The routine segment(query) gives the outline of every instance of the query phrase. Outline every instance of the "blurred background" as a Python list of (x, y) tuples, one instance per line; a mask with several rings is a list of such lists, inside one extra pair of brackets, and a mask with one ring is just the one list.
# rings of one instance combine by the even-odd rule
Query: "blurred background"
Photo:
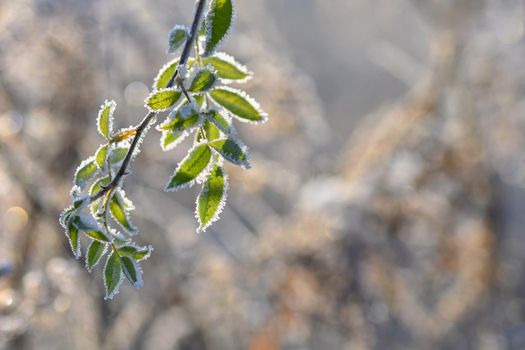
[(175, 23), (191, 23), (192, 0), (0, 0), (0, 349), (247, 349), (251, 350), (426, 349), (525, 349), (525, 28), (524, 0), (239, 0), (236, 29), (225, 48), (257, 73), (245, 88), (258, 99), (271, 118), (265, 126), (237, 125), (253, 151), (253, 168), (249, 172), (232, 168), (229, 201), (220, 221), (204, 234), (197, 235), (194, 214), (195, 188), (169, 195), (160, 191), (189, 145), (164, 155), (158, 148), (159, 133), (152, 129), (124, 189), (137, 207), (133, 217), (141, 230), (140, 241), (155, 246), (153, 257), (143, 263), (145, 286), (138, 291), (125, 284), (115, 301), (104, 302), (101, 266), (88, 275), (83, 260), (74, 260), (57, 217), (68, 204), (73, 173), (80, 161), (94, 153), (101, 141), (96, 132), (95, 121), (99, 106), (106, 98), (118, 101), (116, 122), (121, 128), (138, 123), (144, 115), (143, 101), (159, 68), (171, 58), (166, 53), (168, 32)]

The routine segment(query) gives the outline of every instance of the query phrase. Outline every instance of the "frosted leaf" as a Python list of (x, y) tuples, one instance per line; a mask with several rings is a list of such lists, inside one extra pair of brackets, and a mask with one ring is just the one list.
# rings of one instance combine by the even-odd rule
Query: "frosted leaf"
[(154, 85), (153, 86), (154, 90), (160, 90), (166, 88), (171, 79), (175, 73), (180, 60), (179, 58), (176, 58), (166, 64), (160, 69), (158, 74), (154, 81)]
[(109, 228), (109, 232), (112, 238), (112, 242), (114, 246), (114, 247), (118, 248), (119, 247), (130, 244), (130, 239), (128, 238), (118, 231), (110, 227)]
[(202, 114), (206, 117), (205, 118), (215, 125), (221, 132), (227, 135), (230, 135), (233, 131), (231, 118), (228, 117), (222, 114), (217, 110), (213, 109), (212, 109)]
[(111, 150), (109, 158), (109, 162), (114, 166), (119, 166), (125, 158), (129, 150), (129, 147), (118, 147)]
[(257, 124), (266, 122), (267, 118), (267, 114), (261, 110), (260, 106), (256, 101), (243, 91), (223, 86), (209, 92), (209, 96), (219, 105), (223, 107), (236, 118), (241, 121)]
[(83, 231), (84, 234), (89, 237), (95, 240), (103, 242), (110, 242), (110, 240), (102, 231), (94, 230), (92, 231)]
[(212, 157), (212, 153), (206, 142), (198, 144), (190, 150), (188, 155), (180, 162), (174, 174), (169, 181), (165, 189), (165, 191), (173, 192), (186, 187), (190, 187), (198, 181), (200, 176), (209, 165)]
[(142, 274), (142, 270), (135, 260), (131, 258), (127, 257), (120, 257), (123, 269), (124, 274), (133, 287), (139, 288), (143, 285)]
[[(93, 196), (100, 192), (101, 191), (103, 186), (106, 186), (110, 184), (111, 180), (109, 176), (107, 176), (98, 179), (94, 182), (89, 191), (90, 195)], [(90, 208), (92, 215), (96, 217), (98, 215), (100, 203), (101, 203), (102, 199), (99, 199), (91, 203)]]
[(130, 211), (134, 210), (135, 208), (135, 207), (132, 201), (129, 198), (128, 199), (124, 190), (120, 189), (119, 192), (119, 194), (120, 196), (125, 210)]
[(90, 273), (92, 270), (98, 263), (106, 252), (107, 248), (107, 244), (94, 240), (90, 243), (90, 244), (87, 250), (86, 255), (86, 268)]
[(161, 136), (160, 143), (162, 150), (166, 152), (172, 150), (178, 146), (188, 135), (188, 133), (184, 132), (176, 135), (172, 132), (168, 131), (164, 131)]
[(218, 220), (221, 212), (222, 212), (226, 202), (228, 183), (228, 179), (221, 166), (215, 164), (203, 185), (203, 188), (197, 199), (196, 216), (198, 220), (199, 224), (198, 232), (203, 232), (213, 223)]
[(146, 101), (145, 107), (151, 111), (160, 112), (168, 110), (171, 107), (179, 100), (182, 95), (182, 92), (178, 91), (177, 88), (168, 88), (166, 89), (162, 89), (158, 91), (154, 91), (154, 92), (150, 94)]
[(61, 214), (59, 218), (59, 222), (61, 226), (66, 230), (69, 223), (71, 220), (72, 215), (74, 215), (76, 210), (73, 206), (69, 206), (71, 207), (66, 208)]
[(83, 215), (78, 215), (74, 221), (76, 227), (81, 231), (87, 236), (93, 239), (104, 242), (109, 242), (110, 238), (106, 234), (102, 232), (100, 226), (92, 217)]
[(176, 133), (181, 132), (185, 130), (189, 130), (200, 127), (202, 119), (198, 111), (198, 107), (194, 104), (190, 104), (192, 105), (187, 105), (179, 109), (176, 114), (172, 118), (171, 116), (162, 123), (157, 129), (160, 131), (171, 131)]
[(129, 210), (126, 206), (126, 202), (119, 190), (116, 190), (112, 197), (109, 204), (109, 208), (113, 218), (128, 232), (133, 235), (138, 234), (138, 228), (132, 224), (132, 223), (127, 212)]
[(100, 109), (97, 119), (97, 125), (99, 133), (107, 140), (109, 140), (110, 135), (112, 131), (113, 123), (113, 115), (117, 105), (115, 101), (110, 101), (106, 100)]
[(67, 227), (66, 234), (68, 238), (70, 246), (74, 255), (76, 259), (79, 259), (81, 255), (80, 246), (80, 239), (79, 230), (75, 223), (74, 219), (69, 222), (69, 223)]
[(205, 120), (204, 124), (203, 125), (203, 129), (205, 133), (206, 139), (209, 141), (217, 140), (217, 139), (221, 138), (222, 134), (220, 130), (211, 122), (209, 120)]
[(97, 166), (95, 162), (95, 157), (93, 156), (83, 161), (77, 169), (75, 173), (74, 180), (75, 185), (82, 189), (90, 179), (94, 176), (99, 172)]
[(97, 151), (95, 156), (95, 160), (97, 167), (101, 170), (103, 170), (105, 166), (106, 161), (108, 152), (108, 146), (106, 143), (105, 145), (101, 145)]
[(147, 260), (145, 259), (149, 258), (153, 250), (153, 246), (141, 247), (137, 246), (132, 244), (133, 245), (126, 245), (118, 248), (117, 250), (120, 256), (125, 256), (130, 257), (138, 261)]
[(170, 32), (168, 38), (169, 46), (168, 53), (175, 53), (175, 51), (179, 48), (186, 42), (188, 35), (188, 29), (186, 26), (182, 25), (176, 25)]
[(204, 56), (211, 56), (215, 51), (226, 38), (233, 28), (234, 17), (235, 17), (233, 0), (211, 0), (206, 18), (205, 17), (206, 29), (206, 34)]
[(214, 68), (219, 78), (225, 83), (229, 83), (234, 82), (239, 83), (243, 83), (247, 81), (251, 78), (252, 74), (247, 67), (236, 61), (234, 57), (222, 52), (219, 52), (210, 57), (204, 58), (202, 60), (204, 65), (212, 65)]
[(72, 205), (64, 210), (61, 214), (59, 218), (59, 222), (62, 227), (66, 229), (70, 221), (72, 221), (76, 214), (80, 212), (88, 205), (89, 201), (89, 196), (84, 195), (74, 199), (73, 205)]
[(249, 169), (251, 167), (249, 162), (248, 155), (248, 149), (245, 145), (239, 144), (241, 143), (230, 138), (228, 139), (223, 139), (214, 141), (209, 143), (209, 146), (216, 151), (223, 157), (227, 160), (232, 163), (240, 166), (245, 169)]
[(215, 85), (218, 80), (217, 74), (211, 65), (210, 66), (197, 69), (193, 75), (190, 79), (191, 82), (188, 91), (196, 93), (200, 92), (204, 92), (210, 90)]
[(120, 258), (117, 253), (114, 252), (110, 255), (109, 255), (104, 268), (104, 282), (106, 293), (105, 300), (112, 299), (117, 293), (118, 295), (119, 288), (122, 282), (123, 278), (122, 264)]

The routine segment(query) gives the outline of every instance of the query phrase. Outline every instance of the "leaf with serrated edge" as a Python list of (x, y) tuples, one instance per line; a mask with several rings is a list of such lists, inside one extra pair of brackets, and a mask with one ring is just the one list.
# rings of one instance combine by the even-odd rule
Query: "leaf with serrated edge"
[(75, 173), (75, 177), (74, 183), (82, 189), (86, 184), (94, 175), (98, 173), (98, 169), (95, 161), (95, 157), (93, 156), (83, 161), (77, 169)]
[(236, 118), (241, 121), (257, 124), (266, 122), (267, 118), (267, 114), (261, 110), (259, 104), (252, 98), (243, 91), (223, 86), (224, 87), (219, 87), (209, 92), (210, 97), (219, 105), (223, 107)]
[(196, 70), (194, 74), (190, 80), (191, 82), (190, 86), (188, 91), (196, 93), (200, 92), (204, 92), (210, 90), (216, 83), (218, 79), (214, 69), (213, 69), (211, 65), (208, 67), (206, 67)]
[(202, 61), (204, 65), (211, 64), (214, 68), (219, 78), (225, 83), (235, 82), (236, 83), (243, 83), (247, 81), (251, 78), (252, 74), (247, 67), (236, 61), (234, 57), (222, 52), (219, 52), (210, 57), (205, 58), (204, 57)]
[(161, 138), (160, 143), (162, 150), (166, 152), (172, 150), (178, 146), (188, 135), (188, 134), (184, 132), (176, 135), (172, 132), (168, 131), (163, 131), (162, 134)]
[[(100, 191), (102, 190), (102, 186), (104, 186), (108, 185), (111, 181), (112, 180), (108, 177), (104, 177), (96, 180), (91, 187), (89, 192), (91, 196), (95, 195), (96, 194)], [(96, 217), (96, 216), (98, 212), (100, 203), (102, 200), (102, 198), (99, 199), (91, 203), (90, 207), (92, 215)]]
[(180, 59), (176, 58), (166, 64), (160, 69), (158, 74), (154, 81), (154, 87), (153, 85), (154, 90), (160, 90), (166, 88), (169, 82), (177, 69)]
[(131, 258), (123, 256), (125, 257), (121, 257), (121, 260), (124, 274), (133, 287), (139, 288), (143, 285), (142, 274), (142, 270), (138, 264)]
[(96, 153), (95, 158), (96, 164), (99, 169), (104, 169), (106, 160), (107, 159), (108, 149), (108, 145), (106, 144), (101, 146), (100, 146)]
[(75, 220), (73, 220), (69, 222), (67, 229), (67, 236), (73, 253), (76, 259), (80, 258), (81, 254), (80, 247), (80, 239), (79, 230), (75, 223)]
[(211, 56), (229, 34), (232, 29), (235, 15), (233, 0), (211, 0), (208, 12), (205, 19), (206, 27), (206, 34), (204, 56)]
[(199, 178), (208, 167), (210, 163), (212, 154), (210, 149), (206, 143), (197, 144), (197, 145), (189, 151), (189, 153), (179, 164), (174, 174), (165, 189), (165, 191), (173, 192), (183, 188), (192, 186), (196, 182), (198, 182)]
[(110, 101), (106, 100), (100, 109), (97, 119), (97, 125), (99, 133), (107, 140), (109, 140), (113, 125), (113, 114), (116, 108), (116, 101)]
[(129, 147), (120, 147), (112, 150), (109, 157), (109, 160), (112, 165), (117, 165), (121, 163), (125, 158), (129, 150)]
[(146, 101), (145, 107), (151, 111), (160, 112), (168, 110), (171, 107), (179, 100), (182, 95), (182, 93), (175, 88), (170, 88), (166, 89), (162, 89), (154, 92), (150, 94)]
[(103, 242), (109, 242), (110, 240), (105, 234), (100, 231), (96, 230), (92, 230), (94, 231), (83, 231), (84, 234), (89, 237), (95, 240)]
[(231, 118), (229, 116), (227, 117), (223, 115), (218, 111), (213, 109), (212, 109), (202, 114), (206, 117), (205, 118), (211, 122), (223, 133), (227, 135), (228, 135), (232, 134), (233, 130)]
[(97, 264), (101, 259), (105, 253), (107, 249), (107, 244), (94, 240), (90, 243), (90, 244), (87, 250), (86, 255), (86, 267), (89, 272), (93, 271), (92, 270)]
[(215, 165), (204, 183), (203, 188), (197, 199), (196, 216), (199, 222), (198, 232), (204, 232), (211, 224), (219, 219), (219, 216), (225, 206), (228, 186), (227, 176), (219, 165)]
[(110, 201), (109, 206), (112, 216), (125, 230), (131, 234), (136, 235), (138, 232), (138, 228), (134, 226), (131, 222), (128, 214), (125, 207), (125, 203), (123, 197), (117, 190), (113, 195)]
[(105, 300), (111, 299), (118, 293), (119, 287), (122, 282), (123, 278), (122, 264), (119, 256), (114, 252), (108, 256), (104, 269), (104, 283), (106, 292)]
[(209, 142), (210, 141), (216, 140), (222, 137), (221, 132), (213, 123), (206, 119), (203, 125), (203, 128), (205, 132), (206, 138)]
[(141, 247), (133, 245), (126, 245), (121, 247), (117, 249), (120, 256), (127, 256), (132, 258), (138, 261), (141, 261), (146, 259), (149, 258), (153, 250), (153, 246)]
[(188, 35), (188, 29), (186, 26), (180, 25), (176, 25), (170, 32), (168, 38), (169, 46), (168, 53), (173, 53), (184, 44)]
[(176, 133), (200, 127), (202, 119), (199, 113), (198, 108), (197, 110), (193, 108), (193, 104), (187, 105), (179, 109), (173, 118), (172, 115), (163, 122), (157, 129), (161, 131), (171, 131)]
[(234, 164), (241, 166), (245, 169), (249, 169), (250, 167), (248, 156), (248, 150), (246, 146), (239, 144), (239, 141), (235, 141), (232, 139), (221, 139), (209, 143), (209, 146), (219, 153), (223, 157), (227, 160)]
[(110, 240), (105, 233), (101, 232), (99, 224), (95, 220), (90, 217), (83, 215), (79, 215), (74, 221), (77, 228), (81, 231), (87, 236), (93, 239), (105, 242), (109, 242)]

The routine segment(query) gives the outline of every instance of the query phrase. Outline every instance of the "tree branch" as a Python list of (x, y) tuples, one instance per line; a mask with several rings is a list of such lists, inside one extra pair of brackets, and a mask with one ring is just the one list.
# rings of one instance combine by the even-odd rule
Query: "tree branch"
[[(136, 133), (124, 160), (116, 175), (111, 182), (111, 183), (104, 187), (98, 192), (90, 197), (90, 204), (104, 196), (108, 191), (112, 190), (118, 186), (122, 178), (126, 173), (134, 152), (138, 145), (140, 139), (150, 123), (156, 117), (158, 113), (154, 112), (149, 112), (135, 129)], [(192, 46), (197, 37), (206, 2), (206, 0), (196, 0), (193, 22), (183, 50), (181, 56), (178, 67), (185, 65), (188, 61)], [(167, 85), (167, 88), (173, 87), (176, 81), (179, 69), (177, 69)], [(178, 81), (182, 88), (182, 78)]]

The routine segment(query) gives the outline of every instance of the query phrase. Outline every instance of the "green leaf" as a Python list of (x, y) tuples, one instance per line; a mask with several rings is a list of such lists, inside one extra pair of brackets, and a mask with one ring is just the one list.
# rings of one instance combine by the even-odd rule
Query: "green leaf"
[(183, 107), (179, 109), (173, 118), (168, 118), (164, 123), (159, 126), (159, 130), (164, 131), (171, 131), (176, 133), (179, 132), (192, 129), (200, 126), (201, 118), (198, 110), (196, 110), (194, 105), (190, 104)]
[(184, 140), (187, 135), (186, 133), (181, 133), (176, 135), (172, 132), (168, 131), (164, 131), (162, 134), (160, 142), (162, 150), (166, 152), (171, 150), (173, 149)]
[(108, 175), (107, 177), (100, 178), (95, 181), (92, 186), (90, 190), (90, 195), (93, 195), (101, 191), (103, 186), (107, 186), (111, 181), (111, 180)]
[(98, 171), (98, 169), (95, 161), (95, 157), (90, 157), (82, 162), (76, 171), (74, 179), (74, 183), (82, 189), (86, 184)]
[(109, 140), (112, 129), (113, 123), (113, 114), (116, 108), (116, 101), (108, 101), (106, 100), (99, 110), (97, 121), (98, 130), (101, 135), (107, 140)]
[(102, 170), (104, 168), (107, 157), (108, 151), (108, 145), (106, 144), (101, 146), (100, 146), (96, 153), (95, 158), (96, 164), (98, 168)]
[(246, 169), (250, 168), (249, 160), (248, 159), (247, 150), (245, 147), (241, 147), (238, 143), (231, 139), (221, 139), (209, 143), (210, 148), (211, 147), (227, 160), (234, 164), (238, 165)]
[(175, 191), (185, 187), (192, 186), (197, 181), (199, 176), (208, 166), (211, 160), (212, 153), (207, 144), (203, 143), (195, 146), (189, 153), (180, 163), (165, 189), (165, 191)]
[(93, 268), (100, 260), (105, 253), (107, 248), (107, 244), (94, 240), (93, 240), (89, 246), (87, 250), (86, 257), (86, 268), (90, 273)]
[(233, 26), (234, 10), (232, 0), (211, 0), (210, 7), (205, 19), (206, 27), (206, 35), (204, 56), (211, 56), (225, 38)]
[(227, 135), (231, 134), (232, 132), (232, 128), (231, 121), (222, 115), (219, 111), (215, 110), (211, 110), (204, 113), (203, 114), (207, 120), (208, 120), (214, 124), (220, 131)]
[(135, 262), (134, 260), (128, 257), (121, 257), (121, 260), (124, 274), (128, 280), (135, 288), (139, 288), (143, 285), (142, 276), (142, 272), (139, 266)]
[(211, 224), (217, 220), (224, 207), (226, 199), (227, 183), (227, 177), (224, 173), (223, 169), (218, 165), (215, 165), (204, 184), (201, 192), (198, 196), (196, 214), (200, 225), (198, 231), (201, 232), (205, 231)]
[(170, 88), (166, 89), (162, 89), (158, 91), (152, 93), (147, 99), (145, 107), (149, 108), (152, 111), (161, 112), (159, 111), (164, 111), (168, 109), (174, 105), (180, 98), (182, 94), (181, 92), (176, 90), (176, 88)]
[(204, 125), (203, 123), (203, 128), (205, 132), (207, 140), (211, 141), (214, 140), (218, 139), (221, 137), (221, 133), (219, 129), (211, 122), (209, 120), (205, 120)]
[(122, 265), (121, 260), (117, 253), (113, 252), (108, 258), (104, 270), (104, 283), (106, 290), (106, 294), (105, 299), (111, 299), (118, 293), (118, 289), (122, 281)]
[(214, 71), (213, 71), (208, 68), (202, 68), (197, 71), (194, 76), (190, 85), (189, 92), (202, 92), (210, 90), (214, 86), (217, 81), (217, 76)]
[(177, 69), (180, 59), (176, 58), (165, 65), (161, 68), (154, 82), (154, 87), (153, 85), (154, 90), (159, 90), (167, 88), (167, 86), (171, 79)]
[(109, 158), (109, 162), (113, 165), (117, 164), (123, 161), (125, 158), (129, 150), (129, 147), (120, 147), (112, 150), (110, 155)]
[(127, 245), (119, 248), (117, 250), (120, 256), (124, 256), (132, 258), (138, 261), (144, 260), (148, 258), (150, 255), (153, 249), (151, 246), (146, 247), (142, 247), (132, 246)]
[(69, 240), (70, 246), (74, 255), (77, 259), (79, 258), (81, 254), (80, 249), (80, 238), (79, 231), (75, 223), (75, 218), (68, 223), (67, 230), (67, 235)]
[(222, 87), (211, 91), (210, 95), (213, 100), (230, 112), (241, 121), (255, 123), (261, 123), (267, 121), (267, 116), (260, 108), (257, 102), (242, 91), (226, 87)]
[[(111, 181), (112, 180), (108, 177), (102, 177), (104, 178), (100, 178), (95, 181), (90, 189), (90, 195), (92, 196), (101, 191), (102, 190), (102, 186), (107, 186)], [(99, 207), (102, 200), (102, 198), (95, 201), (90, 205), (91, 213), (96, 217), (98, 213)]]
[(104, 233), (100, 231), (99, 224), (90, 217), (80, 215), (75, 218), (74, 222), (76, 227), (86, 235), (89, 237), (99, 241), (105, 242), (109, 242), (111, 240)]
[(185, 43), (188, 35), (188, 30), (186, 26), (178, 25), (177, 25), (170, 31), (169, 36), (169, 46), (168, 53), (173, 53)]
[(109, 242), (110, 240), (103, 232), (96, 230), (92, 230), (94, 231), (83, 231), (85, 235), (95, 240), (103, 242)]
[(227, 81), (232, 81), (241, 82), (246, 80), (251, 77), (251, 74), (246, 67), (238, 62), (231, 56), (221, 52), (216, 54), (213, 56), (205, 58), (202, 61), (204, 65), (212, 65), (216, 72), (219, 78), (223, 79)]
[(204, 105), (205, 99), (205, 95), (203, 94), (196, 94), (192, 97), (194, 97), (195, 101), (200, 108), (202, 108)]
[(138, 228), (133, 225), (130, 220), (128, 214), (126, 210), (125, 202), (124, 198), (120, 192), (121, 191), (116, 191), (111, 198), (109, 205), (110, 211), (114, 219), (128, 232), (132, 234), (138, 234)]
[(196, 134), (194, 143), (198, 143), (202, 142), (206, 140), (205, 134), (204, 134), (202, 129), (199, 129), (197, 133)]

